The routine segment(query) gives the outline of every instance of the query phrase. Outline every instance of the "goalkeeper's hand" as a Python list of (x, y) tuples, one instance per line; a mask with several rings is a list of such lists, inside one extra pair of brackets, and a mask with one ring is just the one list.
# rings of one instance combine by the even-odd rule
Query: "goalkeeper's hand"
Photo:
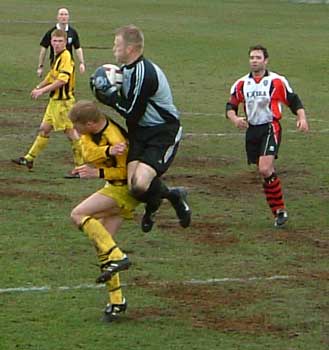
[(110, 106), (114, 106), (117, 94), (118, 89), (117, 86), (110, 83), (106, 76), (105, 72), (104, 70), (104, 75), (94, 74), (90, 77), (90, 82), (89, 82), (92, 92), (97, 99), (102, 103)]

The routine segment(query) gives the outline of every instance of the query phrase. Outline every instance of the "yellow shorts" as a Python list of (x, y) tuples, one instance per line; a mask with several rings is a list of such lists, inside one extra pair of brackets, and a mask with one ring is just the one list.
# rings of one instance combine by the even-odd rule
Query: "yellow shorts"
[(50, 99), (45, 113), (42, 122), (49, 124), (53, 127), (54, 131), (60, 131), (73, 128), (73, 125), (71, 121), (68, 116), (69, 111), (73, 106), (75, 102), (75, 99), (65, 100), (56, 100)]
[(140, 202), (133, 198), (130, 194), (127, 185), (116, 186), (111, 184), (107, 182), (105, 186), (97, 192), (113, 199), (116, 201), (121, 210), (119, 215), (125, 219), (132, 219), (134, 210)]

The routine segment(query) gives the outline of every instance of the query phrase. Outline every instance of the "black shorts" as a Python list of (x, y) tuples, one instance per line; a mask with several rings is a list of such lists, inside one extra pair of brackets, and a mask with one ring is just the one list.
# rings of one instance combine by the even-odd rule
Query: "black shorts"
[(150, 166), (156, 171), (158, 176), (160, 176), (167, 171), (175, 156), (182, 136), (182, 128), (178, 120), (177, 122), (173, 123), (162, 124), (158, 126), (148, 127), (137, 127), (134, 129), (129, 131), (129, 149), (127, 162), (135, 161), (137, 160)]
[(248, 162), (248, 163), (257, 164), (260, 156), (272, 155), (277, 159), (280, 144), (281, 142), (281, 127), (278, 121), (277, 122), (269, 123), (255, 126), (249, 125), (246, 134), (246, 144), (245, 144)]

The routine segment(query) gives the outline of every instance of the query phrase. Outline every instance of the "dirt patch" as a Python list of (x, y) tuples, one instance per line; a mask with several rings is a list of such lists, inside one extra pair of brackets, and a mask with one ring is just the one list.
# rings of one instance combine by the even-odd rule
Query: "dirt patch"
[(304, 230), (297, 230), (295, 229), (292, 231), (288, 229), (278, 230), (273, 235), (273, 230), (265, 233), (266, 234), (258, 235), (257, 240), (274, 241), (295, 244), (293, 245), (303, 244), (310, 245), (325, 251), (329, 252), (329, 242), (320, 237), (324, 234), (316, 230), (310, 230), (312, 229)]
[(306, 280), (318, 280), (325, 281), (329, 282), (329, 271), (300, 271), (295, 275), (299, 278), (297, 279)]
[(70, 199), (71, 198), (63, 195), (62, 195), (51, 193), (45, 193), (34, 191), (27, 191), (20, 189), (8, 188), (6, 189), (0, 188), (0, 197), (20, 198), (24, 199), (35, 200), (56, 201), (66, 201)]
[[(257, 196), (263, 194), (263, 180), (255, 167), (252, 169), (248, 167), (244, 170), (235, 173), (230, 175), (212, 174), (205, 176), (203, 174), (195, 173), (195, 170), (205, 169), (207, 171), (213, 169), (219, 169), (226, 165), (234, 163), (237, 161), (223, 158), (203, 157), (187, 158), (180, 158), (177, 162), (177, 166), (193, 169), (190, 174), (166, 174), (163, 178), (166, 182), (172, 186), (185, 186), (195, 192), (215, 196), (221, 195), (226, 198), (231, 199), (241, 198), (241, 196)], [(282, 171), (278, 171), (278, 176), (282, 179), (284, 192), (293, 187), (295, 192), (305, 192), (304, 188), (299, 188), (295, 180), (300, 177), (303, 178), (308, 177), (312, 174), (307, 171), (303, 171), (291, 169), (286, 169)], [(319, 189), (319, 194), (323, 197), (327, 196), (327, 191)]]
[(217, 222), (210, 222), (206, 219), (203, 221), (193, 221), (190, 227), (183, 230), (176, 222), (168, 222), (168, 220), (161, 219), (157, 221), (157, 225), (161, 230), (168, 231), (173, 234), (178, 235), (183, 233), (186, 240), (192, 241), (198, 244), (203, 244), (208, 245), (213, 248), (217, 250), (221, 247), (226, 247), (235, 244), (239, 243), (239, 239), (232, 234), (225, 233), (227, 226)]
[[(14, 184), (18, 184), (29, 185), (29, 184), (33, 185), (37, 184), (36, 185), (40, 184), (41, 185), (53, 183), (56, 183), (56, 181), (47, 180), (43, 179), (39, 179), (17, 178), (11, 178), (10, 180), (7, 178), (0, 178), (0, 183), (2, 187), (6, 185), (11, 186)], [(0, 166), (2, 162), (0, 160)]]
[(258, 174), (253, 172), (241, 172), (231, 176), (216, 174), (204, 176), (200, 174), (193, 174), (189, 175), (183, 174), (168, 175), (164, 177), (165, 182), (173, 186), (185, 186), (189, 189), (191, 189), (195, 192), (213, 196), (222, 196), (230, 199), (241, 198), (241, 195), (246, 195), (250, 196), (257, 195), (262, 193), (262, 181)]
[(195, 319), (193, 323), (194, 326), (200, 328), (205, 328), (225, 332), (235, 332), (252, 334), (267, 333), (279, 333), (285, 331), (282, 327), (272, 324), (270, 319), (268, 315), (262, 314), (256, 314), (251, 316), (238, 318), (238, 319), (232, 318), (228, 318), (217, 316), (213, 316), (209, 317), (206, 321), (201, 319)]
[(36, 124), (36, 123), (31, 120), (26, 121), (18, 120), (3, 120), (2, 119), (1, 124), (2, 129), (8, 128), (9, 129), (14, 129), (17, 131), (17, 135), (20, 131), (21, 133), (22, 128), (26, 128), (28, 127), (35, 128)]
[(233, 164), (237, 161), (230, 158), (220, 157), (208, 157), (204, 156), (200, 157), (179, 157), (181, 156), (177, 157), (174, 163), (174, 166), (186, 168), (199, 169), (220, 168), (228, 165)]
[(141, 308), (137, 308), (130, 312), (126, 319), (134, 321), (138, 320), (138, 321), (154, 319), (160, 319), (164, 317), (174, 317), (175, 313), (172, 309), (168, 308), (164, 309), (163, 308), (151, 307), (145, 307)]
[(235, 309), (242, 309), (248, 305), (253, 303), (266, 297), (266, 291), (253, 288), (229, 288), (217, 285), (199, 286), (195, 286), (188, 284), (167, 284), (161, 286), (147, 285), (147, 288), (152, 290), (155, 295), (159, 297), (169, 299), (172, 306), (171, 308), (146, 308), (134, 310), (130, 317), (132, 319), (143, 319), (169, 317), (190, 322), (194, 328), (205, 328), (225, 332), (235, 332), (252, 334), (288, 332), (281, 327), (272, 323), (270, 317), (262, 313), (236, 318), (231, 315), (226, 314), (224, 308)]
[[(45, 110), (45, 106), (44, 106), (38, 105), (40, 106), (26, 107), (19, 106), (17, 107), (0, 107), (0, 113), (8, 113), (12, 114), (25, 113), (39, 113), (44, 111)], [(18, 90), (16, 91), (20, 92), (22, 91)]]

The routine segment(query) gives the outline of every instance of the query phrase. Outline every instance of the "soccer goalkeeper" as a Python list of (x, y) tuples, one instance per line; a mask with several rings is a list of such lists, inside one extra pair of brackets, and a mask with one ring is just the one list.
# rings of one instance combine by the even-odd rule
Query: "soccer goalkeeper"
[(118, 314), (126, 310), (127, 304), (122, 292), (120, 284), (119, 271), (128, 269), (130, 265), (129, 259), (116, 244), (113, 237), (119, 229), (124, 219), (132, 218), (133, 211), (139, 203), (128, 193), (126, 160), (127, 156), (127, 142), (124, 129), (101, 113), (94, 102), (88, 101), (78, 101), (69, 112), (69, 117), (78, 131), (81, 135), (82, 147), (85, 164), (74, 169), (72, 174), (78, 174), (81, 179), (102, 178), (107, 181), (104, 187), (84, 200), (72, 210), (71, 217), (76, 226), (86, 233), (95, 246), (102, 273), (96, 280), (97, 283), (107, 283), (109, 299), (104, 312), (104, 319), (109, 322), (117, 318)]

